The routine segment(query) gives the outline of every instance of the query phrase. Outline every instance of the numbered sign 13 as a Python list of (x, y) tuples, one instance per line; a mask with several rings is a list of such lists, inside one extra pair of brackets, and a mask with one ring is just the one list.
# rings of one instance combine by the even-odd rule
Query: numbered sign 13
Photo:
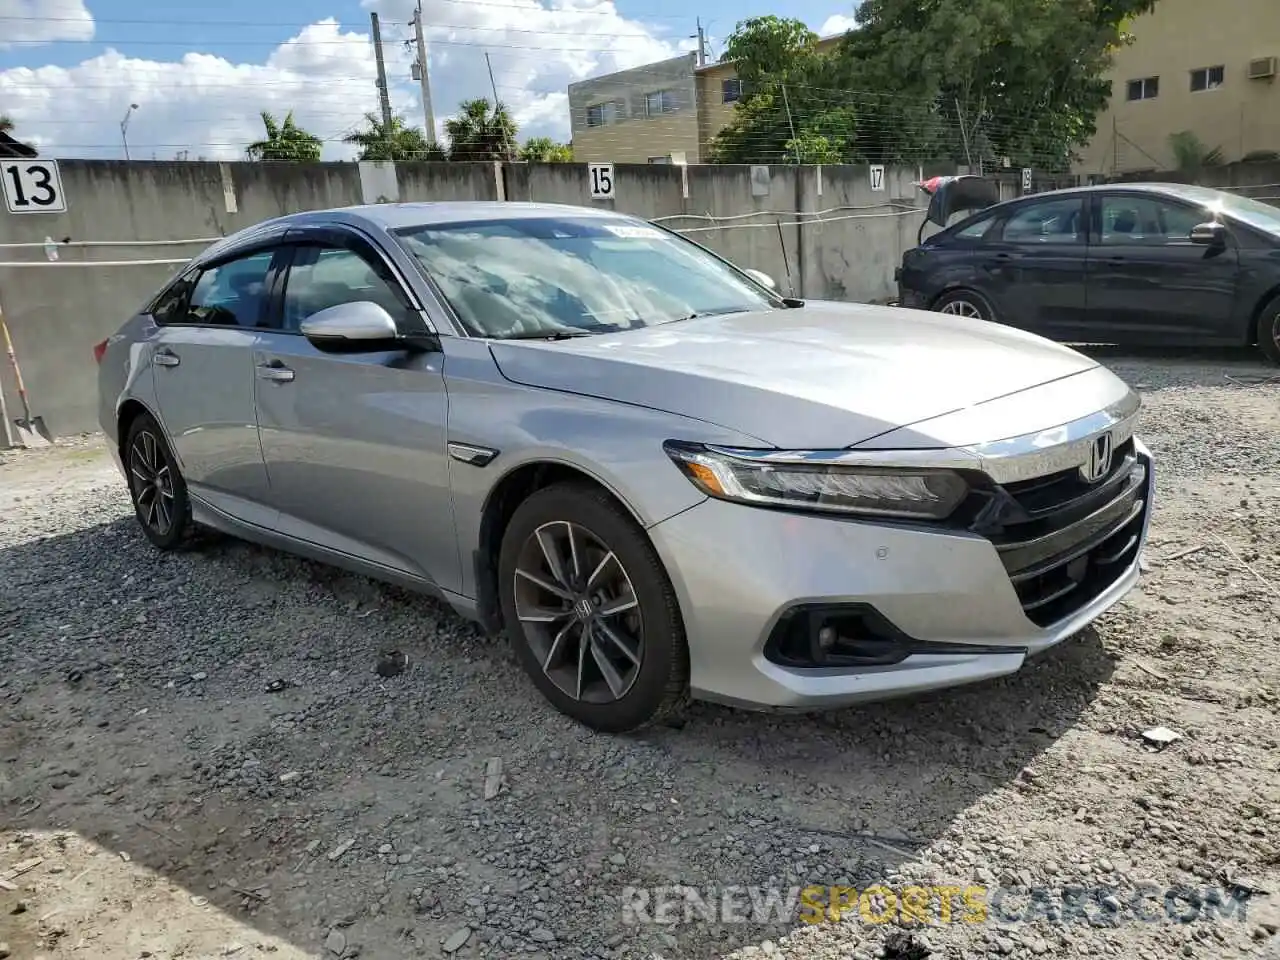
[(615, 199), (616, 189), (613, 164), (602, 164), (588, 164), (588, 174), (590, 186), (590, 195), (593, 200), (610, 200)]
[(882, 165), (872, 165), (870, 168), (870, 187), (872, 191), (885, 191), (885, 167)]
[(0, 160), (0, 176), (8, 211), (13, 214), (34, 213), (62, 213), (67, 207), (57, 162), (53, 160)]

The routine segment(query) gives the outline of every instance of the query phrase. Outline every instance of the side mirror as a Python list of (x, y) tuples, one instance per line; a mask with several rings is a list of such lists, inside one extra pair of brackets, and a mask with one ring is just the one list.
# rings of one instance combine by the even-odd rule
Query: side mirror
[(749, 268), (746, 268), (742, 271), (757, 282), (771, 290), (777, 291), (777, 285), (775, 280), (767, 274), (761, 271)]
[(1221, 223), (1213, 222), (1206, 222), (1194, 226), (1190, 232), (1189, 239), (1193, 244), (1217, 247), (1225, 245), (1226, 241), (1226, 229)]
[(306, 318), (300, 325), (300, 333), (321, 351), (336, 353), (376, 352), (404, 348), (394, 320), (382, 306), (370, 301), (357, 301), (336, 305), (319, 311)]

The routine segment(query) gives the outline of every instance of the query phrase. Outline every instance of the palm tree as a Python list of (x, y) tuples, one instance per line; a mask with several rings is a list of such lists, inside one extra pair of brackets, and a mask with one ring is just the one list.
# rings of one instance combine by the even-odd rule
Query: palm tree
[(422, 130), (406, 126), (402, 117), (392, 117), (390, 125), (385, 125), (375, 113), (366, 113), (365, 118), (366, 128), (350, 133), (343, 141), (360, 147), (359, 161), (387, 161), (398, 162), (448, 159), (441, 148), (428, 142)]
[(445, 120), (445, 129), (450, 141), (450, 159), (463, 161), (510, 160), (515, 158), (516, 125), (503, 104), (498, 101), (491, 109), (489, 101), (483, 97), (461, 102), (458, 115)]
[(321, 154), (321, 139), (297, 126), (294, 121), (292, 111), (287, 113), (282, 123), (278, 124), (272, 114), (262, 110), (261, 116), (266, 132), (266, 138), (250, 145), (246, 152), (249, 160), (301, 161), (318, 162)]
[(568, 145), (558, 143), (548, 137), (534, 137), (527, 140), (519, 152), (519, 159), (529, 162), (543, 163), (564, 162), (573, 162), (572, 148)]
[(12, 131), (15, 126), (13, 121), (8, 115), (0, 114), (0, 133), (8, 133)]

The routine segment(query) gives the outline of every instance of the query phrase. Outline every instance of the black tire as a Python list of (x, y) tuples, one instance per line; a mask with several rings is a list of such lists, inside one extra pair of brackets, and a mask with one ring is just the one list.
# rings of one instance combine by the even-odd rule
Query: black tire
[(956, 289), (943, 294), (933, 305), (932, 311), (957, 315), (973, 319), (998, 322), (994, 309), (989, 301), (983, 296), (975, 291), (967, 289)]
[(1259, 315), (1257, 327), (1258, 347), (1265, 357), (1273, 363), (1280, 364), (1280, 297), (1276, 297), (1264, 306)]
[(122, 458), (137, 519), (147, 539), (160, 550), (174, 550), (184, 545), (193, 531), (190, 502), (185, 482), (159, 425), (149, 414), (141, 413), (131, 422), (122, 450)]
[[(518, 658), (536, 687), (560, 712), (599, 732), (629, 732), (675, 715), (688, 700), (688, 666), (686, 638), (675, 592), (656, 552), (635, 520), (606, 492), (588, 483), (560, 483), (535, 492), (517, 508), (503, 535), (498, 566), (498, 592), (505, 629)], [(565, 558), (563, 579), (554, 577), (548, 550)], [(531, 567), (539, 582), (517, 572)], [(615, 671), (608, 676), (599, 656), (605, 658)], [(545, 611), (544, 622), (528, 619)], [(584, 614), (581, 602), (596, 606)], [(583, 634), (596, 639), (584, 645)], [(579, 566), (576, 577), (568, 567)], [(558, 590), (566, 582), (573, 589)]]

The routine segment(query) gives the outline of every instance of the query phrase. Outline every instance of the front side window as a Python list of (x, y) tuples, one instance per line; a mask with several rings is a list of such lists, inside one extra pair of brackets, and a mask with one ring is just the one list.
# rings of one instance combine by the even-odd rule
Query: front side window
[(362, 301), (378, 302), (402, 328), (409, 319), (411, 305), (397, 284), (380, 275), (367, 260), (348, 248), (299, 247), (285, 282), (283, 310), (283, 330), (297, 332), (303, 320), (320, 311), (341, 304)]
[(182, 316), (170, 322), (190, 324), (256, 327), (264, 324), (267, 301), (267, 279), (274, 252), (269, 250), (229, 261), (201, 272), (196, 280)]
[(1051, 200), (1030, 203), (1022, 207), (1010, 216), (1003, 229), (1003, 241), (1016, 243), (1078, 243), (1081, 239), (1080, 222), (1081, 200), (1077, 197)]
[(636, 220), (607, 218), (550, 217), (420, 226), (397, 232), (406, 249), (419, 260), (469, 332), (477, 336), (500, 337), (613, 332), (674, 322), (688, 317), (769, 309), (778, 303), (728, 266), (690, 242)]
[(1156, 198), (1129, 196), (1107, 196), (1100, 200), (1100, 242), (1105, 245), (1158, 245), (1188, 242), (1192, 228), (1198, 224), (1213, 219), (1211, 212), (1172, 203)]

